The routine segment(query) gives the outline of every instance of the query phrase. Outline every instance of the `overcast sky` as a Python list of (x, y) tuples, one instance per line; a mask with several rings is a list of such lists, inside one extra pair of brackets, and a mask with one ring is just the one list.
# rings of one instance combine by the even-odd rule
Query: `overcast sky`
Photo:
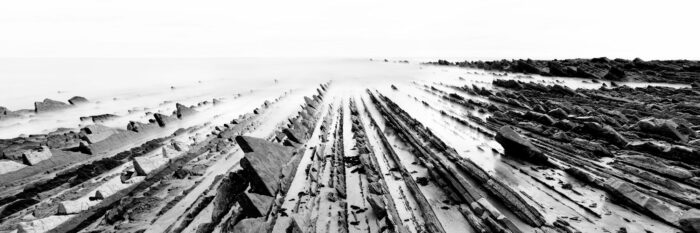
[(9, 0), (0, 2), (0, 57), (359, 57), (412, 57), (531, 58), (614, 57), (656, 59), (683, 58), (700, 60), (700, 0), (631, 1), (593, 0), (466, 0), (442, 1), (354, 0), (350, 1), (324, 0), (261, 1), (207, 0), (188, 1), (170, 0)]

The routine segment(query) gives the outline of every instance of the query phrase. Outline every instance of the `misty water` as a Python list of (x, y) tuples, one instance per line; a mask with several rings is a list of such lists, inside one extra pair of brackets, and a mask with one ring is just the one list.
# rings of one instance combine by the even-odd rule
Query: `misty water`
[[(59, 128), (76, 128), (88, 123), (78, 120), (83, 116), (103, 114), (113, 114), (123, 117), (104, 123), (109, 126), (124, 127), (130, 121), (147, 121), (151, 112), (169, 114), (174, 110), (176, 102), (189, 106), (216, 98), (228, 101), (226, 107), (219, 107), (214, 114), (225, 114), (233, 109), (259, 105), (265, 100), (278, 97), (287, 91), (300, 96), (313, 92), (319, 83), (333, 80), (341, 90), (362, 90), (366, 88), (386, 88), (395, 83), (409, 84), (413, 82), (431, 85), (441, 83), (447, 85), (476, 85), (490, 87), (493, 78), (510, 78), (547, 84), (563, 84), (576, 88), (597, 88), (603, 83), (593, 83), (589, 80), (518, 75), (498, 76), (486, 71), (453, 67), (439, 67), (420, 64), (422, 60), (413, 58), (410, 63), (385, 62), (381, 60), (357, 59), (278, 59), (222, 58), (165, 59), (157, 58), (128, 59), (124, 58), (103, 59), (88, 58), (24, 58), (20, 59), (0, 59), (0, 79), (4, 80), (0, 88), (0, 105), (14, 111), (22, 109), (34, 110), (34, 101), (41, 101), (46, 98), (65, 102), (73, 96), (81, 96), (89, 99), (90, 103), (59, 112), (36, 114), (26, 111), (25, 117), (0, 120), (0, 138), (9, 138), (25, 135), (48, 133)], [(648, 83), (627, 83), (631, 86), (646, 86)], [(681, 87), (677, 85), (660, 84), (661, 85)]]

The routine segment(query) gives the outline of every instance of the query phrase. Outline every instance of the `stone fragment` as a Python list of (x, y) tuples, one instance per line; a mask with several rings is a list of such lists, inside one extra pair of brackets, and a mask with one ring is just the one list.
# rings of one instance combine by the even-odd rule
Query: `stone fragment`
[(44, 160), (46, 160), (52, 157), (52, 154), (50, 150), (47, 146), (42, 146), (40, 147), (24, 151), (22, 155), (23, 161), (25, 164), (30, 165), (30, 166), (35, 165)]

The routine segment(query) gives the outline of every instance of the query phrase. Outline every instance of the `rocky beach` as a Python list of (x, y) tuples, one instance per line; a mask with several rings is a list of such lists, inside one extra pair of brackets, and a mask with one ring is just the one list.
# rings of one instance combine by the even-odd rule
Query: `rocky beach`
[[(30, 95), (7, 88), (0, 109), (0, 232), (320, 232), (425, 233), (490, 232), (504, 233), (643, 232), (700, 232), (700, 62), (683, 60), (632, 60), (603, 58), (554, 60), (436, 61), (379, 59), (300, 62), (217, 60), (163, 62), (162, 71), (170, 75), (148, 78), (157, 71), (158, 62), (107, 60), (93, 66), (108, 67), (127, 78), (81, 90), (64, 80), (54, 85), (38, 85)], [(56, 65), (83, 82), (90, 82), (96, 73), (80, 71), (83, 61)], [(141, 75), (133, 71), (135, 67), (148, 67)]]

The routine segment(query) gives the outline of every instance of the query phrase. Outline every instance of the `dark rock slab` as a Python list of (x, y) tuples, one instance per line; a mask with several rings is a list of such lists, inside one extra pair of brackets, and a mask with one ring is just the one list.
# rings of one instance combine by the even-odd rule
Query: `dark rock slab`
[(160, 127), (155, 123), (147, 123), (149, 124), (134, 121), (130, 121), (127, 125), (127, 130), (130, 131), (141, 133), (147, 132), (158, 129)]
[(542, 151), (537, 148), (529, 141), (523, 138), (509, 126), (502, 126), (499, 130), (495, 138), (505, 149), (505, 154), (509, 156), (522, 158), (538, 163), (544, 163), (548, 162), (548, 157), (542, 153)]
[(80, 96), (75, 96), (71, 98), (67, 101), (72, 105), (76, 105), (90, 102), (85, 98)]
[(103, 140), (107, 138), (113, 134), (117, 133), (117, 131), (113, 129), (106, 126), (100, 125), (90, 125), (81, 129), (80, 138), (81, 139), (86, 141), (89, 143), (95, 143)]
[(63, 110), (71, 107), (71, 105), (65, 103), (60, 101), (53, 100), (46, 98), (48, 99), (45, 99), (41, 102), (34, 102), (35, 108), (34, 112), (39, 113), (48, 112), (52, 111)]
[(22, 159), (26, 165), (35, 165), (42, 161), (49, 159), (53, 156), (52, 153), (47, 146), (41, 146), (43, 147), (39, 147), (32, 149), (24, 151), (22, 155)]
[(643, 193), (637, 190), (633, 185), (621, 180), (615, 178), (611, 178), (606, 181), (604, 185), (609, 192), (617, 199), (641, 211), (652, 214), (654, 216), (665, 221), (666, 222), (676, 226), (680, 225), (680, 218), (686, 213), (681, 209), (656, 198)]
[(96, 115), (81, 117), (80, 118), (81, 121), (91, 121), (95, 123), (99, 123), (111, 120), (116, 118), (120, 116), (118, 116), (113, 114), (99, 114), (101, 115)]
[(678, 125), (671, 120), (651, 118), (647, 118), (639, 121), (637, 125), (642, 131), (659, 135), (671, 138), (671, 139), (683, 142), (687, 142), (688, 138), (687, 136), (680, 133), (678, 129)]
[(318, 108), (319, 103), (316, 101), (306, 96), (304, 98), (306, 104), (311, 107), (315, 109), (319, 109)]
[(245, 136), (237, 136), (236, 140), (238, 144), (245, 153), (244, 157), (240, 163), (251, 183), (251, 192), (269, 196), (273, 196), (279, 189), (279, 181), (283, 177), (282, 169), (292, 157), (293, 153), (293, 148), (287, 147), (262, 139)]
[(253, 217), (259, 217), (266, 216), (274, 200), (274, 197), (247, 192), (243, 192), (238, 195), (237, 199), (246, 216)]
[(525, 113), (525, 118), (538, 122), (545, 125), (554, 125), (556, 122), (553, 118), (548, 115), (541, 113), (533, 111), (529, 111)]
[(194, 114), (198, 112), (197, 111), (190, 107), (185, 106), (179, 103), (177, 103), (176, 106), (176, 116), (181, 119), (184, 117), (186, 117)]
[(381, 219), (387, 216), (387, 212), (386, 205), (384, 201), (383, 196), (374, 194), (370, 194), (367, 196), (367, 200), (378, 219)]
[(113, 134), (106, 138), (97, 142), (88, 145), (82, 144), (81, 146), (84, 152), (94, 155), (109, 151), (116, 148), (119, 148), (130, 143), (136, 142), (140, 137), (137, 132), (129, 131), (123, 131), (118, 133)]
[(154, 115), (154, 119), (155, 119), (157, 124), (161, 127), (165, 127), (167, 125), (171, 122), (175, 120), (176, 120), (176, 118), (158, 113), (155, 113)]

